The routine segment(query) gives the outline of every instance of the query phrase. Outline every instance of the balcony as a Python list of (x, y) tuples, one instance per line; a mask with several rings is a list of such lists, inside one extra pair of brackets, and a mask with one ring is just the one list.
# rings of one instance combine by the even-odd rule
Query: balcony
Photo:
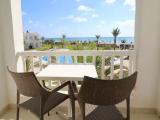
[[(20, 72), (28, 72), (32, 71), (36, 73), (37, 74), (38, 73), (46, 67), (51, 64), (81, 64), (86, 65), (91, 64), (96, 66), (96, 69), (98, 74), (100, 78), (108, 80), (117, 79), (125, 77), (131, 74), (135, 71), (135, 61), (136, 55), (135, 50), (109, 50), (111, 51), (105, 50), (98, 50), (100, 51), (94, 50), (80, 50), (76, 51), (62, 50), (56, 50), (54, 51), (33, 51), (17, 52), (16, 56), (17, 64), (18, 66), (18, 61), (22, 59), (23, 70)], [(131, 115), (131, 119), (133, 119), (140, 120), (141, 118), (147, 120), (157, 120), (158, 118), (154, 115), (155, 111), (153, 110), (141, 109), (132, 109)], [(56, 110), (61, 111), (67, 113), (67, 103), (63, 103), (60, 107), (58, 107), (52, 111), (51, 112), (51, 116), (45, 116), (45, 119), (49, 120), (53, 118), (55, 118), (55, 120), (59, 120), (64, 119), (60, 116), (57, 116), (55, 113)], [(28, 118), (37, 120), (37, 117), (29, 113), (22, 109), (21, 115), (23, 116), (23, 119), (28, 119)], [(8, 119), (12, 117), (14, 118), (16, 112), (13, 108), (1, 117), (4, 119)], [(47, 85), (52, 88), (56, 87), (59, 83), (55, 84), (55, 81), (49, 80), (51, 81), (47, 81)], [(77, 104), (77, 120), (79, 120), (80, 116), (81, 116)], [(123, 103), (119, 105), (119, 108), (124, 114), (125, 112), (123, 108)], [(136, 88), (133, 93), (132, 97), (135, 97)], [(109, 74), (105, 74), (107, 70), (110, 70)], [(23, 96), (21, 96), (22, 99), (27, 99)], [(116, 69), (115, 65), (119, 67)], [(77, 85), (79, 84), (78, 82)]]
[[(103, 50), (101, 51), (93, 50), (87, 51), (89, 50), (71, 51), (61, 50), (57, 51), (44, 51), (43, 52), (37, 51), (32, 51), (18, 52), (16, 55), (17, 62), (20, 59), (22, 59), (23, 65), (23, 70), (24, 72), (28, 71), (34, 71), (36, 74), (42, 70), (46, 67), (51, 64), (86, 64), (84, 65), (92, 64), (96, 66), (99, 77), (103, 79), (107, 79), (109, 80), (121, 78), (125, 77), (131, 74), (135, 71), (135, 59), (136, 55), (134, 50), (125, 50), (107, 51)], [(153, 116), (154, 110), (147, 110), (143, 109), (138, 112), (134, 109), (132, 109), (132, 113), (131, 115), (132, 119), (140, 119), (141, 117), (146, 120), (157, 120), (157, 118), (154, 114)], [(45, 119), (52, 119), (53, 117), (58, 120), (61, 120), (62, 118), (56, 115), (54, 109), (51, 116), (45, 116)], [(24, 116), (24, 119), (28, 118), (28, 116), (32, 118), (33, 119), (37, 119), (37, 118), (29, 113), (25, 113), (25, 110), (22, 110), (21, 114)], [(10, 118), (7, 116), (14, 116), (15, 110), (13, 109), (9, 111), (1, 118), (6, 118), (6, 119)], [(56, 110), (60, 110), (64, 112), (67, 112), (66, 106), (66, 102), (56, 109)], [(52, 87), (51, 88), (55, 87), (55, 82), (51, 80), (46, 82), (48, 82), (48, 87)], [(122, 107), (123, 107), (123, 105), (119, 105), (120, 110), (124, 111)], [(110, 73), (106, 75), (105, 71), (109, 69)], [(77, 112), (77, 118), (80, 118), (80, 114), (81, 113)], [(132, 97), (136, 97), (135, 96), (136, 88), (132, 96)], [(115, 70), (115, 66), (119, 66), (118, 69)], [(97, 60), (99, 60), (100, 58), (100, 64), (98, 64)], [(63, 60), (59, 59), (63, 57)], [(77, 111), (79, 110), (77, 105)], [(145, 113), (149, 112), (149, 114)]]
[[(1, 0), (0, 3), (0, 43), (0, 95), (0, 119), (8, 120), (9, 119), (15, 119), (15, 103), (16, 87), (12, 79), (6, 70), (6, 66), (10, 66), (12, 70), (23, 71), (34, 71), (36, 74), (50, 64), (62, 64), (59, 61), (59, 56), (64, 56), (63, 64), (68, 64), (67, 58), (72, 58), (72, 64), (94, 64), (98, 68), (97, 71), (100, 77), (106, 79), (121, 78), (125, 75), (128, 70), (127, 75), (131, 74), (133, 71), (138, 70), (138, 77), (137, 82), (134, 93), (131, 98), (131, 107), (133, 111), (131, 111), (131, 116), (133, 120), (158, 120), (160, 109), (160, 81), (160, 73), (159, 75), (160, 67), (160, 53), (159, 55), (160, 47), (160, 29), (159, 31), (160, 19), (159, 15), (160, 7), (160, 1), (158, 0), (151, 1), (143, 0), (137, 0), (136, 7), (135, 41), (135, 51), (65, 51), (61, 52), (56, 51), (42, 52), (24, 52), (23, 39), (22, 25), (21, 8), (20, 0)], [(25, 120), (32, 119), (38, 119), (23, 109), (21, 112), (21, 118)], [(49, 117), (46, 116), (47, 119), (52, 119), (58, 117), (54, 114)], [(96, 59), (99, 58), (101, 62), (97, 66)], [(43, 57), (45, 57), (49, 60), (44, 64)], [(30, 67), (26, 66), (28, 59), (30, 62)], [(119, 68), (116, 72), (115, 67), (118, 63)], [(109, 70), (108, 74), (105, 73), (108, 68)], [(123, 109), (123, 104), (119, 106)], [(64, 110), (64, 108), (56, 108), (59, 109)]]
[[(16, 55), (17, 64), (20, 59), (22, 60), (23, 64), (23, 72), (28, 72), (33, 71), (37, 74), (38, 73), (46, 67), (51, 64), (82, 64), (86, 65), (91, 64), (96, 66), (99, 77), (103, 79), (107, 79), (109, 80), (121, 78), (125, 77), (131, 74), (135, 71), (135, 56), (136, 58), (135, 50), (123, 50), (109, 51), (101, 50), (103, 51), (91, 50), (87, 50), (71, 51), (61, 50), (57, 51), (44, 51), (43, 52), (39, 51), (32, 51), (18, 52)], [(133, 109), (132, 107), (131, 114), (131, 119), (135, 119), (138, 120), (142, 119), (149, 120), (158, 120), (158, 119), (155, 114), (155, 110), (147, 109)], [(47, 114), (44, 119), (49, 120), (53, 118), (56, 120), (60, 120), (64, 118), (63, 117), (56, 115), (55, 111), (62, 111), (66, 113), (67, 113), (67, 102), (66, 102), (52, 111), (51, 112), (51, 116), (47, 116)], [(14, 119), (15, 117), (16, 110), (13, 108), (8, 111), (8, 112), (4, 114), (1, 118), (5, 120), (12, 118)], [(36, 120), (38, 118), (37, 117), (30, 113), (22, 109), (21, 112), (21, 116), (23, 116), (23, 119), (32, 119)], [(55, 86), (55, 81), (49, 80), (51, 81), (47, 81), (48, 85), (48, 87), (54, 88)], [(77, 110), (76, 116), (77, 120), (80, 120), (81, 116), (80, 112), (79, 111), (78, 105), (76, 106)], [(122, 113), (126, 113), (125, 112), (123, 108), (124, 104), (119, 104), (121, 105), (118, 105), (120, 110)], [(110, 73), (106, 75), (105, 71), (109, 69)], [(135, 97), (136, 87), (133, 93), (132, 97)], [(100, 64), (97, 64), (97, 60), (99, 60), (100, 58)], [(119, 66), (118, 69), (115, 70), (115, 66)], [(23, 96), (21, 96), (22, 99), (27, 99)], [(63, 57), (63, 60), (59, 59)]]

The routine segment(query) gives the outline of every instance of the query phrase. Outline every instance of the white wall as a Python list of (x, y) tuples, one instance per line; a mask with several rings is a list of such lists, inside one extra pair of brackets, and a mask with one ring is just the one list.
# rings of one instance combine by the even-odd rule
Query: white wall
[(147, 108), (156, 108), (157, 106), (157, 86), (158, 82), (160, 79), (160, 28), (160, 0), (137, 0), (136, 22), (136, 29), (135, 34), (136, 38), (137, 56), (137, 61), (138, 79), (136, 89), (136, 93), (134, 103), (133, 105), (136, 107)]
[[(0, 16), (1, 28), (0, 26), (1, 31), (0, 40), (0, 44), (2, 44), (3, 48), (3, 54), (4, 62), (2, 63), (4, 66), (5, 69), (7, 65), (8, 66), (12, 69), (15, 70), (16, 70), (16, 58), (15, 56), (17, 51), (22, 51), (24, 50), (23, 41), (22, 23), (21, 10), (21, 1), (19, 0), (1, 0), (0, 3)], [(7, 84), (7, 88), (4, 89), (8, 89), (9, 102), (10, 104), (14, 104), (15, 103), (16, 95), (16, 88), (14, 82), (11, 78), (7, 71), (5, 70)]]
[[(8, 93), (6, 87), (7, 87), (5, 75), (4, 69), (5, 71), (4, 66), (4, 62), (3, 55), (2, 46), (0, 43), (0, 112), (2, 112), (3, 108), (4, 110), (6, 106), (7, 108), (8, 102)], [(1, 35), (1, 28), (0, 29), (0, 37)], [(1, 42), (1, 37), (0, 40)], [(1, 23), (0, 25), (1, 26)]]
[(159, 41), (157, 45), (159, 49), (157, 51), (158, 54), (157, 55), (158, 58), (157, 61), (159, 64), (156, 65), (159, 67), (159, 69), (157, 69), (157, 73), (158, 71), (157, 76), (157, 82), (158, 80), (157, 86), (156, 86), (158, 90), (156, 98), (157, 97), (159, 98), (155, 100), (157, 100), (157, 107), (159, 115), (160, 116), (160, 0), (159, 3), (156, 5), (158, 6), (156, 12), (157, 10), (157, 15), (158, 13), (157, 17), (156, 22), (157, 20), (157, 28), (156, 29), (157, 33), (157, 37), (158, 41)]

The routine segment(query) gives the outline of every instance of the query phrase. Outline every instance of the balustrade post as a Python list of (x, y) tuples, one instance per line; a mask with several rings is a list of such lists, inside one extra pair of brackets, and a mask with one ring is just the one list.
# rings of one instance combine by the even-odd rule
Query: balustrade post
[(120, 73), (119, 77), (120, 79), (123, 78), (123, 56), (121, 54), (120, 59)]

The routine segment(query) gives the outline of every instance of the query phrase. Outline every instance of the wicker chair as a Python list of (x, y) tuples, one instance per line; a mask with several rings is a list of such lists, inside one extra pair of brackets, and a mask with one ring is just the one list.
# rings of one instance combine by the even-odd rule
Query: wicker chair
[[(71, 85), (69, 81), (64, 83), (60, 86), (51, 91), (48, 90), (42, 87), (38, 81), (34, 73), (32, 72), (23, 73), (19, 73), (13, 72), (8, 69), (8, 70), (13, 78), (16, 84), (17, 88), (17, 113), (16, 120), (19, 120), (19, 113), (20, 107), (22, 107), (30, 111), (36, 115), (41, 120), (45, 119), (44, 118), (44, 114), (49, 113), (50, 110), (54, 108), (61, 103), (67, 99), (70, 98), (71, 102), (73, 99), (71, 98), (73, 98), (71, 94), (70, 94), (71, 92), (70, 91), (68, 95), (57, 92), (64, 87), (69, 86), (69, 92), (71, 89)], [(22, 103), (20, 103), (20, 94), (25, 95), (23, 96), (31, 97), (30, 99)], [(72, 106), (73, 110), (75, 109)], [(74, 116), (73, 115), (73, 120), (74, 120)]]
[[(82, 115), (83, 120), (130, 120), (130, 95), (135, 85), (137, 76), (137, 72), (136, 72), (130, 76), (129, 77), (117, 80), (104, 80), (88, 77), (86, 77), (85, 75), (84, 80), (79, 92), (78, 91), (74, 82), (72, 82), (72, 88), (75, 94), (75, 97), (78, 101)], [(126, 100), (127, 106), (127, 113), (126, 118), (122, 115), (116, 107), (115, 105), (123, 101), (124, 100)], [(93, 107), (93, 105), (96, 105), (96, 107)]]

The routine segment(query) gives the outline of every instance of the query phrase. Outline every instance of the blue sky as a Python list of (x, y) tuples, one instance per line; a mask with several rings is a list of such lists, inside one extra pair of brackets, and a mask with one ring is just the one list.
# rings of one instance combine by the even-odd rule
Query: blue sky
[(121, 31), (120, 37), (121, 36), (133, 36), (134, 34), (134, 30), (135, 8), (135, 0), (22, 0), (22, 9), (23, 23), (23, 27), (24, 31), (28, 30), (33, 32), (37, 32), (46, 37), (61, 37), (63, 33), (64, 34), (68, 37), (91, 37), (96, 35), (94, 34), (99, 34), (102, 36), (112, 36), (111, 32), (113, 28), (119, 27)]

